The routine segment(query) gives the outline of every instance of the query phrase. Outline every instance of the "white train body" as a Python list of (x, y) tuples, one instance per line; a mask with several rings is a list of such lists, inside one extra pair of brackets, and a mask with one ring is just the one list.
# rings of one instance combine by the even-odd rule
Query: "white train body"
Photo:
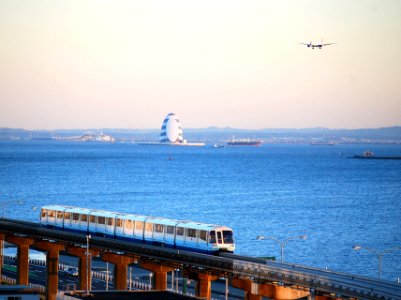
[(232, 229), (223, 226), (187, 221), (182, 221), (163, 218), (113, 212), (68, 206), (54, 205), (41, 207), (40, 219), (40, 223), (46, 227), (118, 239), (141, 243), (210, 254), (215, 254), (222, 251), (229, 252), (234, 252), (235, 248)]

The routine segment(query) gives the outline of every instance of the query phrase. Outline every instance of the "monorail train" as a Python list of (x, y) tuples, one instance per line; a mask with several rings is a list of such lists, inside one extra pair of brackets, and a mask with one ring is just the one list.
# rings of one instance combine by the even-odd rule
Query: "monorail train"
[(209, 254), (216, 254), (220, 252), (234, 252), (235, 248), (232, 229), (223, 226), (187, 221), (174, 220), (170, 219), (140, 215), (120, 213), (68, 206), (54, 205), (41, 207), (40, 218), (40, 223), (45, 226), (51, 228), (124, 240), (135, 242)]

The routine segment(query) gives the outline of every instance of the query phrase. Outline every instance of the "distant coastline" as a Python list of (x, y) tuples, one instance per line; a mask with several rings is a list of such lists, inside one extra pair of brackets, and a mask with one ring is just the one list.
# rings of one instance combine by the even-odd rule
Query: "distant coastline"
[[(318, 128), (296, 129), (264, 129), (256, 130), (229, 128), (221, 128), (213, 127), (198, 129), (185, 129), (187, 139), (197, 143), (213, 144), (216, 143), (226, 143), (233, 135), (239, 139), (263, 140), (263, 143), (307, 144), (316, 145), (359, 144), (401, 144), (401, 126), (365, 129), (336, 129)], [(159, 142), (159, 137), (160, 129), (114, 129), (110, 128), (94, 129), (75, 129), (71, 130), (67, 129), (53, 130), (29, 130), (14, 128), (0, 128), (0, 140), (18, 141), (22, 140), (27, 141), (29, 140), (34, 141), (40, 140), (66, 142), (64, 141), (87, 142), (120, 142), (143, 143), (152, 143)]]

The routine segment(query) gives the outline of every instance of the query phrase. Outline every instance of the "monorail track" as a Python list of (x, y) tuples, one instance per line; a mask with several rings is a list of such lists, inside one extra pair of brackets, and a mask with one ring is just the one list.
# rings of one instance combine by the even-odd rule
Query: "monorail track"
[(267, 260), (257, 258), (247, 257), (226, 253), (221, 253), (220, 256), (234, 260), (234, 268), (248, 270), (252, 273), (257, 272), (270, 274), (269, 279), (279, 281), (283, 284), (306, 286), (313, 290), (329, 293), (335, 293), (342, 296), (355, 297), (361, 299), (401, 299), (401, 286), (392, 282), (365, 277), (306, 266), (294, 264), (283, 263)]
[[(282, 263), (262, 259), (243, 256), (227, 253), (221, 253), (217, 256), (202, 254), (156, 246), (135, 243), (96, 236), (92, 236), (90, 240), (90, 246), (100, 249), (161, 261), (166, 263), (190, 266), (196, 269), (214, 274), (226, 274), (232, 277), (238, 276), (249, 278), (258, 283), (271, 283), (286, 286), (295, 286), (306, 289), (316, 293), (334, 294), (338, 297), (347, 297), (363, 299), (401, 300), (401, 285), (387, 281), (327, 270), (302, 265)], [(86, 235), (41, 227), (40, 224), (26, 221), (0, 218), (0, 232), (11, 233), (37, 239), (53, 241), (59, 243), (86, 246)]]

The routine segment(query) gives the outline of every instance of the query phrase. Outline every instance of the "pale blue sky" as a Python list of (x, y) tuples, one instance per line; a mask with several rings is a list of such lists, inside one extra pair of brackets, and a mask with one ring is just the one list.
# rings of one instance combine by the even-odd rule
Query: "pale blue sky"
[[(114, 1), (0, 0), (0, 127), (17, 127), (30, 129), (83, 128), (159, 128), (166, 114), (172, 111), (178, 115), (184, 128), (199, 128), (211, 126), (257, 129), (262, 128), (296, 128), (305, 127), (356, 128), (401, 125), (401, 0), (269, 1), (187, 1)], [(322, 40), (326, 42), (338, 42), (321, 50), (312, 50), (298, 43)]]

